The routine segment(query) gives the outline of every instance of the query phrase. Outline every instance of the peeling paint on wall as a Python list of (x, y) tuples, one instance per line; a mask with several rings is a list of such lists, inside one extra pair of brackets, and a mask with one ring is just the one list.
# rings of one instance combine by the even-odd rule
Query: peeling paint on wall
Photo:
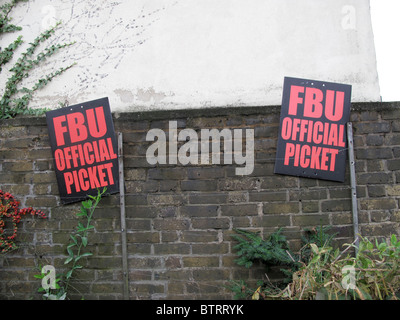
[(150, 87), (152, 88), (145, 89), (147, 90), (139, 89), (137, 92), (137, 100), (145, 102), (157, 103), (161, 101), (168, 96), (167, 95), (167, 94), (160, 92), (155, 92), (154, 88)]
[(117, 89), (113, 91), (120, 99), (123, 103), (132, 103), (133, 99), (134, 101), (134, 96), (130, 90)]

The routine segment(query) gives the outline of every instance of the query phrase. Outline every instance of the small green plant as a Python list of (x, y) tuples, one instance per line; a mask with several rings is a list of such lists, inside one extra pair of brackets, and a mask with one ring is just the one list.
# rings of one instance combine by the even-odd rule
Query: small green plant
[[(253, 232), (240, 229), (235, 229), (236, 235), (231, 235), (238, 243), (233, 247), (236, 251), (238, 258), (234, 261), (239, 265), (247, 268), (251, 268), (255, 262), (261, 262), (265, 265), (267, 274), (271, 266), (281, 266), (281, 271), (284, 277), (282, 285), (291, 280), (291, 274), (299, 267), (298, 257), (290, 250), (286, 239), (281, 233), (281, 228), (270, 235), (267, 239), (263, 239), (258, 232)], [(232, 281), (228, 287), (234, 294), (235, 299), (245, 299), (250, 297), (255, 293), (254, 289), (249, 288), (247, 284), (242, 280), (238, 281)], [(263, 289), (275, 292), (275, 285), (270, 282), (265, 282), (261, 280), (256, 283), (258, 287), (256, 295), (260, 293), (262, 297), (265, 293), (257, 292)]]
[[(320, 226), (311, 230), (305, 230), (305, 236), (302, 237), (303, 247), (299, 254), (296, 254), (290, 250), (286, 237), (281, 234), (282, 229), (278, 229), (267, 238), (263, 239), (258, 233), (239, 229), (235, 229), (237, 235), (231, 236), (239, 243), (233, 247), (239, 257), (234, 261), (239, 265), (249, 268), (257, 261), (261, 261), (266, 266), (266, 281), (261, 280), (257, 282), (258, 289), (249, 289), (244, 281), (233, 281), (228, 288), (233, 291), (235, 299), (241, 299), (253, 297), (258, 299), (277, 294), (288, 283), (292, 281), (292, 276), (302, 265), (302, 263), (310, 258), (310, 244), (315, 243), (329, 245), (334, 236), (328, 233), (329, 227)], [(282, 279), (273, 283), (268, 278), (268, 271), (271, 266), (281, 266), (280, 270), (282, 273)]]
[[(254, 289), (249, 288), (247, 284), (244, 280), (239, 280), (235, 281), (231, 281), (230, 285), (226, 287), (231, 290), (234, 294), (235, 299), (242, 300), (248, 299), (248, 298), (253, 296), (257, 291), (257, 294), (259, 289), (257, 289), (255, 292)], [(258, 288), (260, 288), (263, 286), (263, 281), (258, 281), (257, 284)]]
[[(57, 52), (61, 49), (72, 45), (75, 42), (69, 43), (51, 45), (43, 50), (35, 56), (35, 53), (39, 46), (52, 36), (61, 22), (58, 22), (55, 26), (45, 31), (35, 38), (25, 51), (9, 70), (11, 75), (7, 80), (3, 89), (0, 101), (0, 119), (5, 119), (12, 118), (19, 114), (42, 114), (47, 109), (29, 109), (27, 104), (32, 100), (34, 92), (44, 87), (54, 78), (72, 67), (75, 63), (65, 67), (62, 67), (55, 71), (50, 73), (36, 81), (32, 88), (20, 87), (22, 80), (29, 77), (31, 71)], [(18, 2), (26, 2), (29, 0), (12, 0), (11, 2), (4, 4), (0, 7), (0, 34), (5, 33), (18, 31), (22, 28), (9, 23), (13, 19), (8, 16)], [(0, 73), (5, 64), (10, 62), (17, 48), (23, 43), (22, 36), (18, 36), (16, 40), (9, 45), (4, 50), (0, 47)]]
[(45, 283), (48, 285), (44, 285), (43, 281), (47, 279), (44, 279), (49, 276), (46, 272), (49, 270), (45, 266), (39, 265), (37, 269), (39, 270), (40, 274), (37, 274), (33, 276), (36, 278), (42, 280), (42, 285), (38, 290), (38, 292), (43, 293), (43, 296), (42, 296), (44, 300), (65, 300), (67, 293), (64, 288), (59, 285), (59, 284), (62, 280), (62, 275), (56, 275), (55, 280), (54, 278), (54, 283), (49, 283), (51, 284)]
[(390, 241), (379, 243), (376, 239), (375, 244), (366, 238), (361, 238), (357, 255), (354, 257), (348, 252), (355, 244), (346, 244), (346, 249), (341, 252), (326, 245), (320, 247), (315, 244), (310, 244), (311, 252), (310, 260), (302, 265), (293, 275), (292, 281), (281, 291), (272, 295), (266, 294), (267, 298), (274, 299), (305, 300), (319, 299), (340, 300), (346, 299), (363, 300), (398, 300), (400, 296), (400, 242), (395, 235), (391, 235)]
[(309, 261), (303, 263), (299, 270), (293, 273), (292, 280), (282, 291), (275, 295), (271, 295), (270, 298), (290, 299), (297, 300), (306, 300), (311, 299), (323, 290), (324, 295), (326, 292), (323, 286), (325, 280), (337, 283), (335, 277), (341, 273), (341, 268), (337, 265), (327, 266), (329, 259), (336, 259), (339, 255), (338, 249), (333, 252), (333, 248), (327, 245), (320, 247), (313, 243), (311, 243), (304, 248), (310, 247), (309, 248), (311, 252)]
[(353, 261), (356, 273), (356, 284), (360, 291), (365, 293), (363, 298), (360, 294), (359, 299), (393, 299), (398, 300), (400, 297), (400, 239), (398, 240), (396, 235), (392, 234), (389, 242), (383, 241), (379, 243), (376, 239), (374, 244), (366, 238), (361, 238), (357, 254)]
[(238, 265), (242, 265), (249, 269), (252, 266), (254, 262), (258, 260), (263, 262), (266, 266), (275, 265), (279, 265), (292, 266), (298, 264), (293, 258), (293, 253), (290, 252), (286, 238), (281, 233), (281, 229), (280, 229), (272, 234), (265, 240), (257, 233), (239, 229), (234, 230), (240, 235), (232, 235), (233, 238), (238, 241), (238, 244), (233, 247), (237, 250), (236, 254), (240, 257), (235, 260)]
[[(87, 257), (92, 256), (92, 252), (84, 252), (88, 244), (89, 231), (95, 228), (92, 224), (93, 214), (106, 190), (106, 187), (102, 191), (98, 190), (98, 194), (95, 196), (88, 195), (89, 199), (81, 203), (80, 211), (76, 216), (85, 220), (83, 222), (79, 221), (77, 226), (73, 233), (70, 234), (70, 241), (67, 247), (68, 256), (63, 264), (69, 266), (69, 270), (64, 274), (57, 275), (56, 280), (55, 288), (51, 289), (41, 286), (38, 291), (44, 294), (42, 298), (52, 300), (63, 300), (67, 298), (69, 290), (70, 282), (75, 271), (83, 268), (82, 261), (81, 259)], [(46, 275), (42, 268), (40, 274), (34, 276), (38, 279), (43, 279)]]
[(76, 216), (86, 218), (85, 224), (79, 222), (75, 233), (70, 235), (71, 242), (67, 247), (68, 257), (63, 264), (67, 265), (72, 263), (71, 269), (67, 272), (65, 277), (67, 281), (66, 282), (65, 290), (67, 290), (69, 285), (69, 281), (71, 278), (74, 271), (83, 267), (78, 263), (81, 258), (90, 256), (93, 254), (89, 252), (82, 253), (82, 250), (87, 247), (88, 241), (88, 232), (95, 227), (91, 224), (93, 217), (94, 212), (103, 195), (107, 191), (104, 187), (102, 191), (98, 190), (97, 196), (88, 196), (90, 199), (82, 202), (81, 210)]
[(333, 240), (337, 233), (330, 233), (331, 226), (321, 226), (317, 227), (313, 227), (312, 229), (304, 229), (304, 235), (301, 237), (303, 246), (300, 251), (301, 261), (306, 262), (310, 260), (311, 252), (311, 244), (315, 244), (319, 247), (330, 246)]

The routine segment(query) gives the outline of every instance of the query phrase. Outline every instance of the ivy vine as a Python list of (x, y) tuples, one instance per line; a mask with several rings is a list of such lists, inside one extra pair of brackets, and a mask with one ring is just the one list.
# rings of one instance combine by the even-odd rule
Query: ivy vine
[[(37, 80), (32, 88), (21, 87), (21, 81), (30, 76), (30, 72), (41, 64), (49, 57), (53, 55), (61, 49), (68, 47), (76, 42), (65, 43), (48, 46), (43, 50), (36, 54), (38, 47), (53, 35), (62, 22), (57, 22), (56, 25), (43, 32), (38, 36), (34, 40), (21, 55), (9, 70), (10, 76), (3, 86), (0, 102), (0, 119), (6, 119), (13, 118), (19, 114), (40, 114), (47, 110), (45, 108), (37, 109), (29, 109), (27, 104), (32, 100), (34, 92), (44, 87), (54, 78), (60, 75), (72, 67), (75, 63), (58, 69)], [(23, 28), (10, 23), (12, 19), (9, 15), (14, 7), (20, 2), (26, 2), (30, 0), (14, 0), (0, 6), (0, 34), (19, 31)], [(0, 74), (4, 65), (11, 61), (16, 50), (23, 43), (22, 36), (18, 36), (16, 40), (10, 44), (4, 49), (0, 47)]]

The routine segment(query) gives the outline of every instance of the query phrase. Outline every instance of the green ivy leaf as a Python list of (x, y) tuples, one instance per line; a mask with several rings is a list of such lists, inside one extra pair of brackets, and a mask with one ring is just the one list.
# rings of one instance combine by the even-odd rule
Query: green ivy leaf
[(83, 246), (86, 247), (88, 242), (88, 238), (86, 237), (81, 237)]
[(78, 242), (77, 241), (76, 237), (71, 234), (70, 237), (74, 243), (76, 246)]
[(81, 257), (86, 257), (91, 256), (94, 254), (90, 252), (88, 252), (83, 254), (82, 253)]
[(66, 279), (69, 279), (72, 275), (72, 273), (74, 269), (72, 269), (68, 271), (66, 275)]
[(86, 217), (87, 216), (87, 212), (85, 208), (81, 207), (81, 211), (77, 214), (78, 217), (85, 216)]
[(83, 201), (82, 204), (85, 209), (90, 209), (92, 206), (92, 201), (90, 200), (85, 200), (87, 201)]
[(65, 261), (64, 264), (68, 264), (69, 263), (73, 260), (73, 256), (68, 257)]
[(70, 246), (68, 246), (67, 249), (68, 254), (71, 258), (72, 256), (73, 258), (74, 254)]
[(81, 258), (90, 256), (94, 255), (92, 253), (88, 252), (89, 253), (84, 253), (81, 255), (75, 258), (75, 262), (79, 261)]

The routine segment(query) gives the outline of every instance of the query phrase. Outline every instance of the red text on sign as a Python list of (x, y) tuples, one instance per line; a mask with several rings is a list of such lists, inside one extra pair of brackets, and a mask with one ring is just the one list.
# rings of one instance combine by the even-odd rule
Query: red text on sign
[(85, 114), (80, 112), (76, 112), (66, 115), (64, 115), (53, 118), (54, 129), (55, 131), (56, 143), (58, 147), (66, 144), (65, 141), (65, 135), (68, 134), (70, 139), (71, 144), (82, 141), (87, 139), (89, 135), (94, 138), (99, 138), (103, 136), (107, 133), (107, 129), (103, 106), (92, 109), (88, 109)]
[(291, 163), (294, 167), (298, 167), (307, 168), (326, 171), (335, 171), (336, 156), (338, 155), (339, 150), (331, 148), (327, 148), (314, 146), (304, 145), (299, 144), (287, 143), (286, 145), (284, 165), (288, 165)]
[(290, 140), (318, 144), (322, 144), (330, 146), (345, 147), (345, 129), (344, 125), (338, 124), (304, 119), (285, 117), (282, 122), (281, 136), (285, 140)]
[[(290, 96), (288, 115), (298, 115), (298, 106), (303, 104), (303, 117), (316, 118), (321, 118), (324, 112), (326, 118), (331, 121), (338, 121), (342, 119), (343, 115), (345, 93), (341, 91), (326, 90), (325, 96), (323, 91), (317, 88), (291, 85)], [(324, 109), (323, 103), (325, 97), (325, 107)], [(304, 97), (300, 97), (301, 93)]]
[(101, 139), (97, 141), (81, 143), (70, 147), (61, 148), (56, 150), (54, 154), (56, 166), (59, 171), (63, 171), (67, 169), (75, 168), (79, 166), (91, 165), (95, 162), (97, 163), (111, 160), (117, 158), (117, 155), (114, 151), (111, 138)]
[(76, 192), (85, 191), (92, 189), (105, 187), (114, 184), (112, 172), (113, 163), (108, 163), (106, 164), (84, 168), (70, 172), (65, 172), (64, 175), (65, 182), (67, 194), (72, 194), (72, 187), (74, 187)]

